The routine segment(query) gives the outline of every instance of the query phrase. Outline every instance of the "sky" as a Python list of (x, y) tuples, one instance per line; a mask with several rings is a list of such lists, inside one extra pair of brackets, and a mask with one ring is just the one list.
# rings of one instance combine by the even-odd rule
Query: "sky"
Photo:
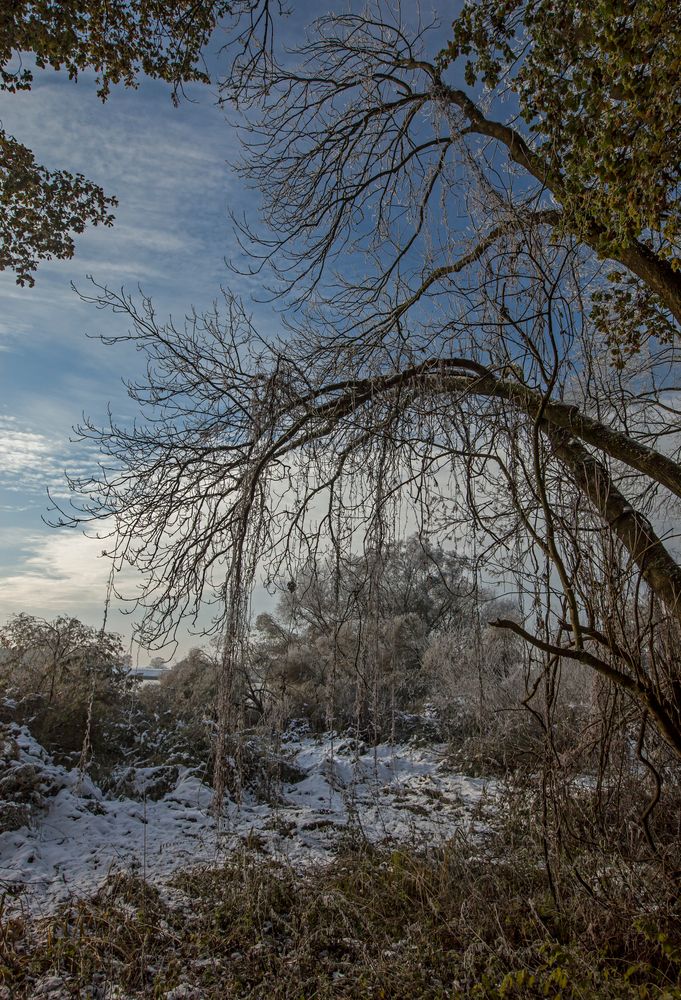
[[(35, 288), (17, 286), (13, 273), (0, 271), (0, 623), (21, 611), (49, 618), (68, 613), (94, 625), (101, 625), (109, 566), (100, 556), (102, 543), (70, 530), (49, 528), (42, 520), (49, 506), (46, 489), (64, 494), (64, 470), (85, 469), (88, 458), (80, 445), (70, 443), (73, 428), (85, 414), (101, 422), (109, 400), (118, 415), (133, 416), (121, 379), (134, 377), (140, 362), (134, 350), (106, 346), (87, 336), (122, 330), (122, 319), (82, 302), (71, 285), (86, 291), (90, 274), (100, 283), (135, 293), (139, 285), (153, 299), (159, 314), (182, 318), (193, 304), (200, 311), (212, 303), (226, 282), (248, 298), (248, 281), (234, 278), (224, 263), (238, 252), (228, 220), (228, 210), (242, 211), (250, 201), (226, 162), (237, 157), (236, 138), (210, 87), (191, 87), (179, 108), (173, 107), (168, 86), (148, 80), (136, 91), (116, 89), (104, 105), (97, 99), (92, 76), (83, 75), (76, 84), (60, 73), (38, 70), (31, 93), (0, 96), (0, 119), (5, 129), (32, 149), (39, 164), (85, 174), (119, 199), (114, 228), (89, 228), (77, 241), (74, 259), (43, 263), (37, 271)], [(112, 607), (108, 626), (128, 636), (130, 619)]]

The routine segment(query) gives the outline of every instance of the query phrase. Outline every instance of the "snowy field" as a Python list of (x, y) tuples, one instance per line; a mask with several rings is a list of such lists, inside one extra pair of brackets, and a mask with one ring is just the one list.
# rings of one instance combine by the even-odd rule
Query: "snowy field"
[(247, 788), (238, 801), (226, 797), (223, 815), (217, 822), (210, 812), (212, 793), (192, 768), (174, 768), (168, 788), (168, 768), (137, 768), (126, 773), (121, 785), (127, 792), (105, 793), (89, 779), (54, 762), (26, 729), (16, 729), (19, 757), (5, 762), (5, 780), (11, 771), (15, 788), (23, 773), (39, 791), (41, 806), (32, 809), (29, 824), (0, 834), (0, 891), (11, 905), (38, 914), (49, 912), (57, 903), (92, 892), (114, 871), (135, 872), (158, 884), (182, 868), (217, 864), (242, 843), (298, 866), (332, 857), (344, 837), (360, 835), (373, 842), (434, 846), (451, 838), (458, 831), (476, 829), (475, 811), (482, 797), (491, 793), (489, 782), (453, 773), (446, 767), (445, 746), (383, 745), (369, 749), (336, 737), (291, 737), (282, 744), (280, 775), (274, 794), (264, 796)]

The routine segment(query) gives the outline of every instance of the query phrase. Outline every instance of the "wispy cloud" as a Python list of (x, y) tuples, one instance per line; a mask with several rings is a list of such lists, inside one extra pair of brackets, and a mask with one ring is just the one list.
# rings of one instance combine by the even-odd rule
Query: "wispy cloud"
[(14, 415), (0, 414), (0, 487), (25, 494), (45, 493), (47, 487), (63, 491), (66, 473), (73, 477), (84, 474), (93, 467), (95, 456), (85, 443), (66, 449), (63, 436), (51, 435), (23, 426)]

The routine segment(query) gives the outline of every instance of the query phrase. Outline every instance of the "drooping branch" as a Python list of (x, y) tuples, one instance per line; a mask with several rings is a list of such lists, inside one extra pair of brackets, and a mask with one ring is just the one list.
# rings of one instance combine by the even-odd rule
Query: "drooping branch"
[[(285, 453), (295, 443), (326, 437), (330, 428), (377, 397), (410, 387), (423, 391), (487, 396), (507, 401), (533, 419), (537, 418), (557, 457), (569, 467), (576, 484), (625, 547), (651, 589), (667, 606), (681, 624), (681, 568), (669, 553), (645, 516), (634, 509), (615, 485), (604, 464), (590, 453), (578, 437), (614, 458), (669, 486), (677, 495), (681, 495), (681, 470), (678, 463), (581, 414), (577, 407), (546, 399), (539, 393), (519, 383), (497, 378), (478, 365), (463, 359), (433, 360), (400, 372), (382, 377), (342, 383), (318, 391), (321, 398), (312, 405), (308, 399), (301, 415), (271, 446), (270, 458)], [(479, 369), (475, 375), (449, 373), (466, 367)]]

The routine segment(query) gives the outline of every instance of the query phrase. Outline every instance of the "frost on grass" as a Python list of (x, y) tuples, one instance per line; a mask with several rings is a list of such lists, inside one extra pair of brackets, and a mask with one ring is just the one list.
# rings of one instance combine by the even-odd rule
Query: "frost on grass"
[(250, 747), (251, 759), (260, 753), (268, 768), (254, 769), (240, 795), (226, 795), (220, 819), (211, 814), (212, 793), (199, 767), (142, 767), (121, 769), (106, 793), (86, 775), (55, 762), (24, 728), (12, 728), (6, 749), (0, 794), (7, 809), (13, 804), (17, 811), (14, 822), (6, 823), (0, 837), (0, 887), (19, 906), (47, 912), (60, 902), (93, 891), (114, 871), (132, 872), (158, 884), (182, 869), (197, 865), (218, 865), (243, 843), (297, 866), (331, 858), (349, 835), (374, 843), (413, 845), (445, 843), (458, 829), (475, 827), (474, 811), (490, 787), (484, 780), (454, 773), (447, 767), (444, 745), (384, 744), (372, 748), (331, 734), (318, 737), (289, 733), (275, 756), (256, 745)]

